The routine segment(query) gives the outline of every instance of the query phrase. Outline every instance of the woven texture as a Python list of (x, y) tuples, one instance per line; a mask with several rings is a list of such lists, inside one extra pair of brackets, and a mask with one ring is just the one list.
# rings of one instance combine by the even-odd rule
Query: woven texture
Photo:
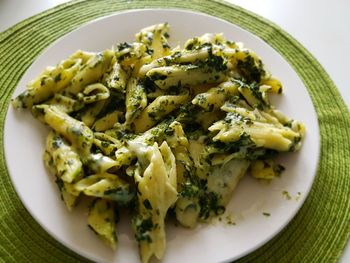
[(239, 262), (336, 262), (341, 255), (350, 233), (350, 114), (332, 81), (313, 56), (284, 31), (270, 22), (247, 11), (227, 3), (211, 0), (191, 0), (159, 1), (153, 0), (139, 1), (133, 0), (125, 1), (73, 1), (30, 18), (0, 34), (0, 132), (1, 136), (0, 161), (0, 262), (85, 262), (88, 261), (63, 246), (47, 234), (35, 221), (24, 208), (11, 185), (4, 158), (3, 139), (4, 122), (11, 95), (22, 75), (40, 53), (52, 42), (86, 22), (121, 10), (160, 7), (189, 9), (213, 15), (234, 23), (260, 37), (279, 52), (293, 67), (304, 82), (311, 96), (317, 112), (321, 136), (321, 151), (317, 176), (310, 194), (302, 208), (290, 224), (276, 237), (261, 248), (239, 260)]

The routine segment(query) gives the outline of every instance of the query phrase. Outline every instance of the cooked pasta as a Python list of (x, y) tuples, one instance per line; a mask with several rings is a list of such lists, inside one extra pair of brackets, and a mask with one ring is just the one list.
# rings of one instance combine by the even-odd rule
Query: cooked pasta
[(142, 262), (146, 263), (153, 257), (162, 259), (166, 250), (166, 217), (173, 215), (182, 226), (190, 228), (223, 214), (240, 179), (247, 173), (258, 179), (271, 180), (282, 172), (284, 168), (275, 162), (273, 157), (282, 152), (292, 152), (300, 149), (306, 131), (303, 124), (284, 115), (270, 104), (269, 95), (282, 93), (282, 83), (270, 74), (257, 54), (238, 43), (226, 40), (222, 34), (207, 34), (189, 39), (182, 48), (178, 46), (172, 49), (169, 44), (169, 25), (165, 23), (147, 27), (136, 34), (135, 42), (118, 44), (109, 49), (97, 53), (78, 51), (55, 66), (46, 68), (38, 77), (29, 83), (26, 90), (12, 101), (14, 108), (28, 108), (38, 120), (50, 127), (43, 158), (48, 171), (55, 176), (62, 199), (69, 210), (73, 209), (82, 197), (91, 201), (87, 221), (89, 227), (107, 244), (113, 249), (117, 248), (117, 223), (121, 207), (128, 207), (133, 214), (131, 222)]

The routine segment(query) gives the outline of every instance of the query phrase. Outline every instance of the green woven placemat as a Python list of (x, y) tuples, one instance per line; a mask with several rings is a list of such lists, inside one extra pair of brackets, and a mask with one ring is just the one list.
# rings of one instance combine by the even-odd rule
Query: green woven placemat
[[(152, 0), (104, 1), (74, 1), (57, 7), (30, 18), (0, 34), (0, 122), (1, 146), (3, 142), (4, 121), (11, 95), (22, 75), (40, 53), (53, 41), (90, 20), (122, 10), (158, 7), (191, 9), (213, 15), (234, 23), (260, 37), (279, 52), (293, 67), (304, 82), (311, 96), (317, 112), (321, 136), (321, 152), (317, 176), (310, 194), (302, 208), (290, 224), (276, 237), (258, 250), (239, 260), (239, 262), (336, 262), (341, 255), (350, 233), (350, 130), (350, 114), (332, 81), (312, 55), (282, 29), (262, 18), (238, 7), (220, 1), (208, 0), (190, 0), (162, 1)], [(0, 262), (82, 262), (87, 260), (71, 251), (50, 237), (35, 221), (23, 207), (12, 186), (6, 168), (3, 145), (0, 150)]]

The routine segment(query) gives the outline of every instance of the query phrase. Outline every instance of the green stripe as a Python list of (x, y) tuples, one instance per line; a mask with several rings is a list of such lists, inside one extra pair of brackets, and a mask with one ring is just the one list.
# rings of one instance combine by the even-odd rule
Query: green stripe
[[(349, 173), (350, 165), (350, 114), (335, 86), (325, 71), (311, 54), (287, 33), (269, 21), (243, 9), (225, 2), (212, 0), (177, 0), (173, 1), (153, 0), (101, 1), (71, 1), (25, 20), (0, 34), (0, 124), (1, 144), (3, 146), (3, 125), (10, 97), (22, 75), (40, 53), (51, 43), (67, 33), (96, 18), (129, 9), (156, 8), (160, 7), (190, 9), (216, 16), (238, 25), (263, 39), (276, 50), (291, 64), (306, 86), (315, 106), (319, 122), (321, 137), (321, 152), (317, 176), (310, 194), (302, 208), (290, 224), (276, 237), (261, 248), (241, 259), (237, 262), (337, 262), (349, 237), (350, 231), (350, 178)], [(6, 169), (3, 147), (0, 147), (0, 262), (81, 262), (85, 260), (60, 244), (47, 234), (26, 211), (13, 189)]]

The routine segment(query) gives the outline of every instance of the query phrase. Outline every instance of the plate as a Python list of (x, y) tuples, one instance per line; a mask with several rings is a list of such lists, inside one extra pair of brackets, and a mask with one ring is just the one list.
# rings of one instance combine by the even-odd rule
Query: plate
[[(239, 184), (227, 209), (227, 216), (220, 222), (202, 225), (192, 231), (172, 224), (167, 224), (167, 250), (163, 262), (218, 262), (235, 260), (255, 250), (271, 239), (287, 225), (301, 207), (311, 188), (316, 172), (320, 144), (317, 118), (310, 98), (304, 85), (296, 73), (280, 54), (259, 38), (235, 25), (214, 17), (189, 11), (169, 9), (146, 9), (119, 13), (93, 21), (64, 36), (46, 49), (24, 74), (15, 91), (14, 97), (23, 91), (26, 83), (35, 77), (48, 65), (54, 65), (77, 50), (98, 51), (108, 48), (117, 42), (133, 41), (135, 33), (142, 28), (157, 23), (170, 22), (172, 46), (183, 43), (189, 38), (209, 32), (216, 33), (223, 33), (227, 39), (242, 42), (257, 53), (271, 72), (281, 80), (285, 88), (284, 94), (274, 99), (274, 105), (287, 115), (303, 122), (308, 130), (301, 152), (283, 155), (279, 161), (287, 168), (282, 176), (266, 183), (254, 179), (246, 175)], [(26, 111), (16, 111), (9, 106), (5, 124), (4, 139), (5, 154), (8, 170), (14, 186), (22, 202), (30, 213), (48, 233), (69, 248), (85, 257), (98, 262), (139, 262), (138, 252), (129, 223), (130, 218), (126, 215), (118, 226), (119, 245), (116, 252), (112, 251), (88, 229), (86, 221), (87, 211), (81, 206), (69, 213), (61, 200), (53, 178), (47, 174), (42, 161), (42, 157), (47, 129)], [(227, 220), (236, 224), (228, 224)]]

